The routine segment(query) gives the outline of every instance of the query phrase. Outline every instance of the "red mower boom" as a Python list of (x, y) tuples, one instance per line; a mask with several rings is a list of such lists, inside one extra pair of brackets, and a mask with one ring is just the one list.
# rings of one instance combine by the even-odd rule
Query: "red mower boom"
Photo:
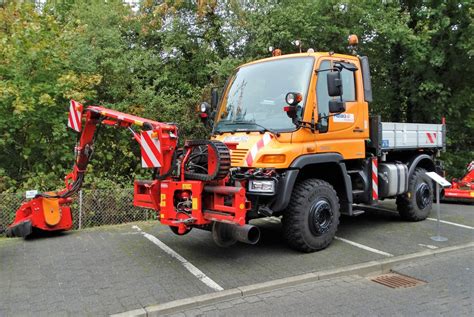
[[(231, 167), (229, 148), (223, 142), (205, 140), (185, 141), (183, 149), (178, 149), (178, 130), (175, 124), (159, 122), (97, 106), (84, 107), (77, 102), (71, 101), (68, 126), (80, 134), (75, 150), (75, 163), (72, 171), (65, 177), (65, 189), (55, 192), (38, 193), (36, 197), (22, 205), (17, 211), (14, 221), (6, 230), (7, 236), (27, 237), (34, 230), (52, 231), (69, 230), (73, 227), (70, 206), (73, 200), (72, 196), (81, 188), (88, 164), (94, 151), (94, 143), (99, 126), (121, 127), (129, 129), (141, 148), (142, 167), (153, 169), (153, 180), (135, 180), (134, 191), (134, 205), (155, 210), (158, 214), (160, 222), (169, 226), (175, 234), (183, 235), (195, 227), (213, 231), (213, 237), (217, 244), (224, 246), (240, 241), (253, 244), (259, 240), (260, 233), (258, 228), (247, 224), (246, 214), (250, 207), (250, 202), (246, 200), (245, 180), (230, 183), (229, 172)], [(131, 127), (138, 127), (141, 131), (137, 132)]]

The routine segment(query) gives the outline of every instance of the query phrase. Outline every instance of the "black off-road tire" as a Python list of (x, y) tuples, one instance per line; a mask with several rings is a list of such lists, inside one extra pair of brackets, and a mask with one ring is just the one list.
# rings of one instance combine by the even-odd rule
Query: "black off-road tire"
[(317, 251), (326, 248), (333, 240), (339, 224), (340, 208), (339, 199), (335, 190), (330, 184), (322, 180), (316, 179), (307, 179), (297, 183), (294, 187), (289, 205), (283, 216), (283, 236), (289, 246), (293, 249), (307, 253)]
[(401, 195), (398, 195), (396, 200), (397, 208), (402, 219), (410, 221), (421, 221), (427, 218), (431, 210), (433, 202), (433, 197), (434, 193), (432, 180), (426, 175), (426, 170), (422, 168), (416, 168), (409, 180), (408, 188), (408, 192)]

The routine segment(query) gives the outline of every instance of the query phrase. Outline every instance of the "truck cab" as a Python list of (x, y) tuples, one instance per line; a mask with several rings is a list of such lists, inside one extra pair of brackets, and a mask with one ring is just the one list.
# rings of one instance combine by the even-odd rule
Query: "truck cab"
[[(270, 133), (276, 142), (260, 150), (252, 160), (239, 160), (237, 155), (233, 161), (234, 166), (263, 168), (267, 167), (278, 168), (287, 168), (298, 156), (315, 153), (340, 153), (344, 159), (357, 159), (365, 157), (365, 141), (369, 136), (369, 126), (368, 103), (365, 97), (359, 57), (326, 53), (287, 54), (254, 62), (239, 67), (231, 77), (223, 95), (216, 115), (213, 133), (216, 138), (222, 140), (238, 140), (237, 150), (250, 150), (262, 133)], [(336, 71), (335, 65), (342, 65), (340, 72), (342, 88), (342, 96), (329, 97), (327, 82), (328, 74)], [(302, 99), (295, 107), (295, 118), (289, 117), (289, 106), (284, 100), (288, 93), (300, 94)], [(329, 105), (330, 100), (342, 101), (346, 107), (342, 113), (330, 113)]]
[[(431, 208), (434, 186), (424, 172), (437, 170), (435, 157), (444, 146), (444, 126), (427, 124), (383, 123), (377, 115), (369, 115), (369, 104), (372, 100), (371, 80), (368, 58), (364, 56), (336, 54), (329, 52), (310, 52), (275, 56), (251, 62), (238, 67), (230, 77), (219, 100), (214, 96), (214, 104), (201, 106), (206, 118), (213, 118), (211, 139), (224, 142), (231, 151), (232, 174), (231, 181), (237, 183), (244, 179), (248, 198), (252, 204), (252, 210), (247, 214), (249, 218), (272, 216), (282, 216), (283, 234), (291, 247), (308, 253), (327, 246), (336, 233), (340, 213), (352, 216), (362, 213), (355, 204), (373, 205), (384, 198), (396, 198), (401, 217), (412, 221), (425, 220)], [(434, 136), (435, 142), (429, 142)]]

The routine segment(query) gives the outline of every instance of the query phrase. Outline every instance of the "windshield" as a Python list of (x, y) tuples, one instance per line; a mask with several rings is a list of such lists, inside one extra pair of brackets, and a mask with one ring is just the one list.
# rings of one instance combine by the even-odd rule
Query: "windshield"
[(215, 128), (216, 132), (243, 131), (260, 131), (264, 130), (283, 131), (293, 130), (296, 126), (283, 110), (286, 105), (285, 97), (288, 92), (300, 92), (303, 96), (303, 100), (299, 105), (300, 113), (303, 108), (313, 67), (314, 57), (296, 57), (274, 60), (250, 65), (239, 68), (231, 78), (228, 86), (227, 93), (222, 101), (220, 110)]

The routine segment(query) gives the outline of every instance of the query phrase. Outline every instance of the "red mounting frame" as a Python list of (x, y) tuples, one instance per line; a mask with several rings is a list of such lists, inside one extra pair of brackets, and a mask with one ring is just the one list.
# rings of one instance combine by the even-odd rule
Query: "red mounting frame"
[[(135, 181), (134, 204), (135, 206), (153, 209), (159, 212), (159, 219), (161, 223), (171, 226), (178, 227), (179, 232), (185, 232), (189, 227), (206, 225), (216, 221), (240, 225), (245, 225), (246, 221), (246, 213), (251, 207), (250, 202), (246, 200), (245, 188), (241, 187), (226, 186), (224, 180), (211, 183), (207, 183), (192, 180), (182, 181), (165, 180), (163, 181)], [(176, 209), (176, 197), (184, 196), (189, 198), (192, 207), (191, 212), (185, 213), (181, 212)]]

